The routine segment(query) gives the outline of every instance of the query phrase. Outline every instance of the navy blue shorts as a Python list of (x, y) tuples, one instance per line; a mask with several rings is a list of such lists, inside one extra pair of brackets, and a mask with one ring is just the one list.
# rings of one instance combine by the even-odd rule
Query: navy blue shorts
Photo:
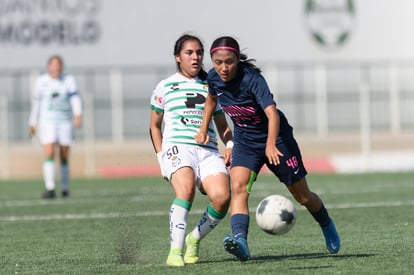
[(252, 146), (248, 146), (239, 143), (235, 143), (232, 153), (232, 160), (231, 167), (240, 166), (248, 168), (258, 174), (264, 164), (278, 177), (280, 181), (286, 185), (290, 185), (302, 179), (307, 173), (303, 163), (300, 150), (293, 134), (288, 134), (283, 136), (279, 136), (277, 140), (277, 148), (283, 155), (280, 159), (280, 165), (271, 165), (268, 160), (265, 154), (265, 145), (261, 146), (257, 144)]

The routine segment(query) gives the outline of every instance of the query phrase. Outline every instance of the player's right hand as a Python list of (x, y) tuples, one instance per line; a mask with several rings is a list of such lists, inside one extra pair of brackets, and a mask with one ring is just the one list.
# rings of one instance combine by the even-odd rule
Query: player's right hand
[(195, 141), (200, 144), (207, 144), (210, 140), (210, 138), (208, 134), (203, 132), (198, 132), (194, 137)]
[(232, 158), (232, 148), (226, 148), (222, 155), (226, 166), (230, 166)]

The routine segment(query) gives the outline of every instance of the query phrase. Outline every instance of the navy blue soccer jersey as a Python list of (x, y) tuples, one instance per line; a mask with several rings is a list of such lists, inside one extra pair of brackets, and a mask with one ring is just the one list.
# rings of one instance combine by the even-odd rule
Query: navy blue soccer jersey
[[(234, 132), (235, 142), (249, 143), (249, 147), (264, 147), (268, 134), (268, 120), (264, 111), (265, 108), (275, 103), (273, 96), (264, 78), (260, 73), (241, 63), (240, 63), (236, 78), (228, 82), (223, 82), (213, 68), (209, 71), (207, 80), (210, 94), (218, 96), (218, 101), (227, 115), (231, 118), (234, 125)], [(291, 127), (288, 123), (283, 113), (279, 109), (280, 123), (279, 136), (292, 131)]]

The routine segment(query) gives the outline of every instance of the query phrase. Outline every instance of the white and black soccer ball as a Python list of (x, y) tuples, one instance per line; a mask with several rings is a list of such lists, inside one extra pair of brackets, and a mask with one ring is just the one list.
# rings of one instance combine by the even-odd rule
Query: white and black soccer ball
[(292, 229), (296, 221), (297, 216), (296, 212), (296, 208), (292, 201), (285, 197), (281, 195), (269, 195), (261, 201), (256, 209), (256, 221), (259, 227), (265, 232), (272, 235), (279, 235), (287, 233), (288, 231)]

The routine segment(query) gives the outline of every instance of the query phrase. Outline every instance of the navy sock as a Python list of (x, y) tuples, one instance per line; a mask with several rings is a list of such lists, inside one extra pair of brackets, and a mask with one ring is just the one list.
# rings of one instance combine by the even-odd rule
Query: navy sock
[(325, 207), (323, 203), (321, 203), (321, 208), (316, 212), (310, 212), (314, 219), (318, 222), (321, 227), (324, 227), (328, 225), (330, 221), (330, 218), (326, 208)]
[(249, 225), (249, 215), (245, 214), (236, 214), (231, 216), (231, 224), (233, 236), (235, 239), (242, 238), (247, 240), (248, 231)]

